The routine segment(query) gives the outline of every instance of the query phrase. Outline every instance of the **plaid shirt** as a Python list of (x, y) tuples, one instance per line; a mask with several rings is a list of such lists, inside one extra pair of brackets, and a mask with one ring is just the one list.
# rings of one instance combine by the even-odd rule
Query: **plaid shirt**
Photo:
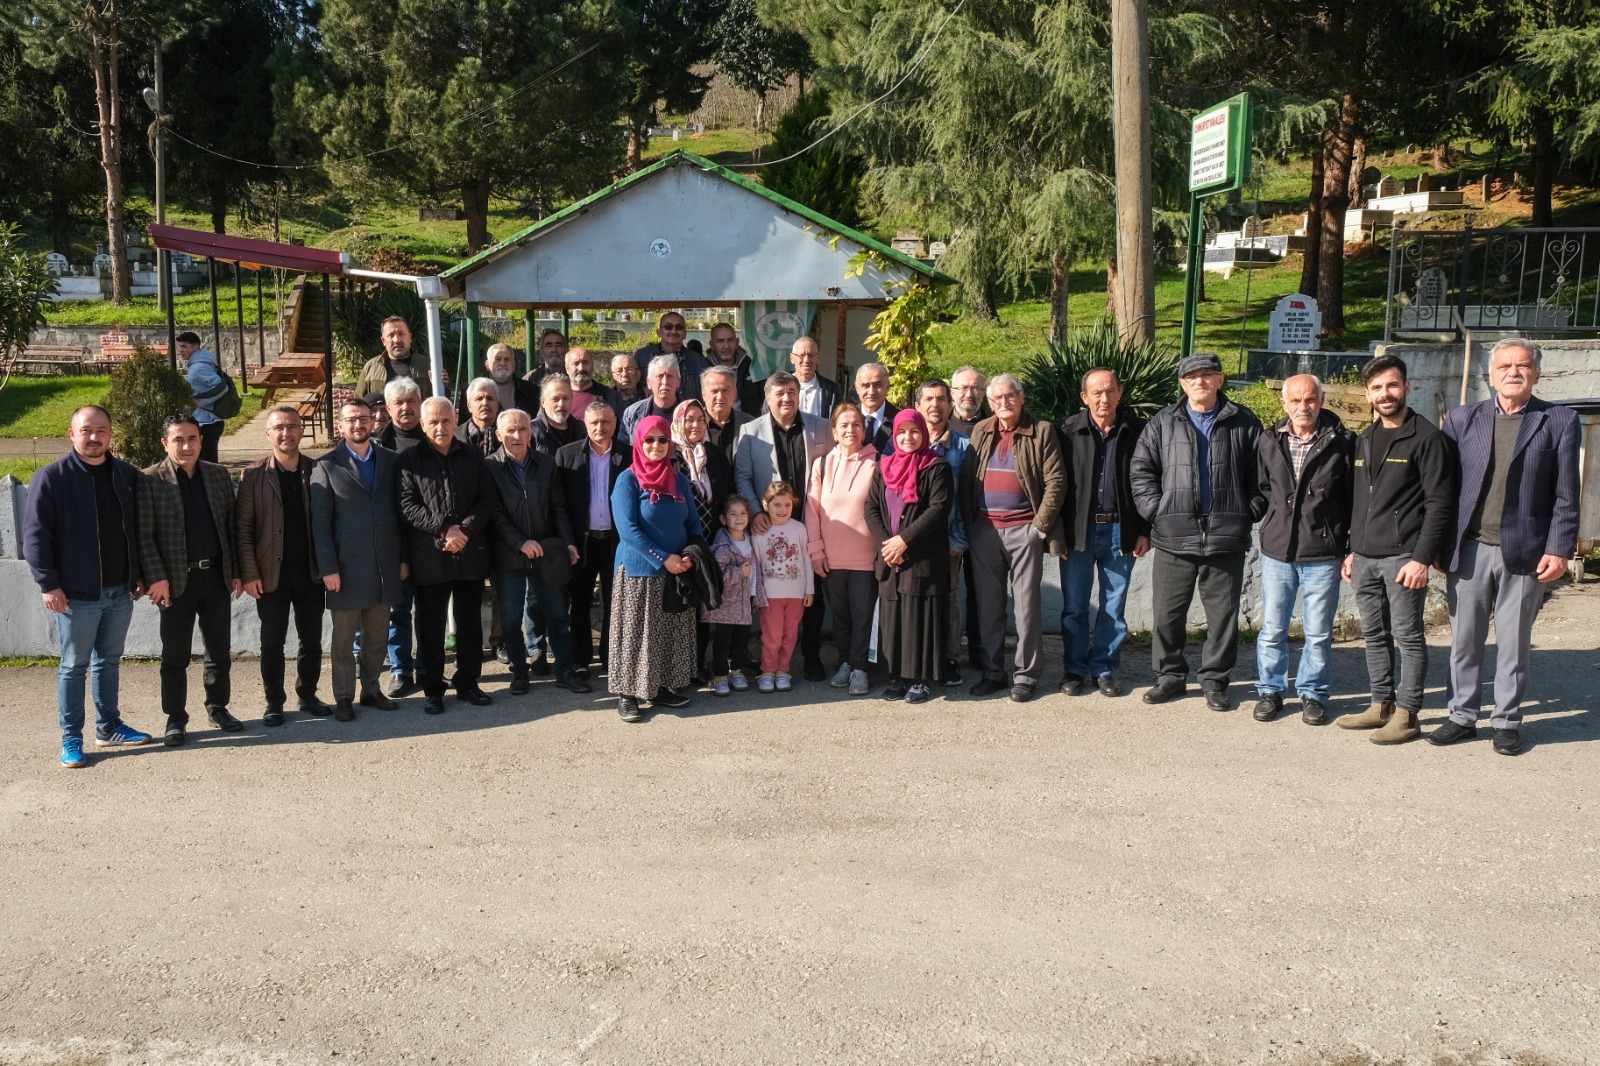
[(1313, 447), (1321, 437), (1323, 430), (1319, 429), (1311, 437), (1303, 439), (1297, 437), (1286, 424), (1280, 431), (1284, 436), (1292, 469), (1296, 484), (1299, 482), (1306, 462)]

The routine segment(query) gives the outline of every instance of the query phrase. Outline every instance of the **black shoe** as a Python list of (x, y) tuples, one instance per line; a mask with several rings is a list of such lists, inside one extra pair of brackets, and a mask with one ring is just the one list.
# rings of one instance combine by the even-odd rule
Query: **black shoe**
[(1224, 688), (1210, 688), (1205, 693), (1205, 701), (1208, 709), (1219, 712), (1224, 712), (1233, 710), (1233, 705)]
[(576, 694), (584, 694), (592, 691), (591, 686), (574, 672), (570, 672), (563, 676), (558, 675), (555, 682), (557, 686)]
[(883, 700), (897, 701), (905, 699), (911, 687), (901, 678), (892, 678), (882, 695)]
[(479, 687), (458, 690), (456, 694), (457, 698), (474, 706), (490, 706), (493, 702), (492, 698)]
[(503, 665), (509, 665), (509, 655), (503, 644), (497, 644), (494, 648), (494, 657), (497, 662)]
[(1443, 746), (1464, 740), (1475, 739), (1477, 731), (1475, 724), (1469, 725), (1463, 725), (1450, 718), (1443, 724), (1427, 735), (1427, 740), (1434, 745)]
[(396, 710), (399, 706), (396, 701), (378, 692), (371, 692), (362, 696), (359, 702), (364, 706), (387, 711)]
[(641, 710), (637, 700), (629, 697), (618, 697), (618, 712), (622, 722), (635, 723), (645, 721), (645, 716)]
[(1017, 683), (1011, 687), (1009, 697), (1012, 702), (1025, 703), (1034, 699), (1036, 692), (1036, 686), (1030, 683)]
[(1113, 698), (1117, 698), (1123, 696), (1123, 689), (1115, 675), (1108, 673), (1100, 676), (1097, 680), (1097, 686), (1101, 695)]
[(959, 687), (963, 682), (958, 661), (952, 658), (945, 660), (941, 680), (944, 687)]
[(163, 740), (164, 747), (175, 748), (183, 746), (186, 741), (186, 730), (185, 725), (169, 717), (165, 730)]
[(1170, 678), (1160, 680), (1145, 693), (1142, 698), (1143, 702), (1147, 704), (1162, 704), (1185, 696), (1186, 685), (1184, 681)]
[(929, 701), (933, 696), (927, 684), (918, 683), (909, 688), (904, 698), (908, 704), (918, 704)]
[(1316, 726), (1325, 724), (1328, 719), (1328, 709), (1322, 701), (1307, 697), (1302, 697), (1302, 721), (1306, 724)]
[(652, 701), (654, 706), (674, 709), (687, 707), (692, 703), (691, 699), (685, 694), (668, 687), (662, 687)]
[(314, 717), (327, 717), (333, 713), (333, 708), (314, 696), (299, 700), (297, 709), (301, 712)]
[(263, 714), (262, 725), (266, 727), (278, 727), (283, 725), (285, 719), (283, 708), (279, 705), (270, 705)]
[(541, 655), (531, 660), (531, 670), (533, 675), (541, 677), (549, 676), (551, 673), (551, 665), (547, 658)]
[(975, 683), (969, 691), (970, 695), (977, 697), (987, 697), (1007, 690), (1008, 686), (1005, 680), (985, 677)]
[(526, 669), (513, 670), (508, 690), (511, 695), (523, 695), (529, 691), (531, 686), (531, 679)]
[(573, 669), (574, 676), (582, 680), (587, 681), (591, 675), (588, 666), (578, 666)]
[(1086, 688), (1083, 676), (1072, 674), (1066, 674), (1059, 687), (1059, 692), (1064, 695), (1076, 697), (1083, 694)]
[(1253, 707), (1252, 717), (1259, 722), (1272, 722), (1282, 710), (1282, 698), (1280, 693), (1262, 693)]
[(413, 676), (408, 674), (392, 674), (386, 688), (386, 694), (392, 698), (400, 698), (412, 693), (416, 690), (416, 684)]
[(424, 712), (429, 715), (436, 715), (443, 714), (445, 710), (444, 702), (442, 696), (429, 696), (425, 698), (424, 707)]
[(1493, 750), (1497, 753), (1504, 755), (1515, 755), (1520, 753), (1522, 749), (1522, 742), (1519, 729), (1494, 728), (1493, 733)]
[(334, 711), (335, 720), (341, 722), (350, 722), (356, 718), (353, 702), (349, 699), (337, 699)]
[(221, 730), (229, 733), (243, 731), (244, 725), (225, 708), (207, 708), (208, 719)]
[(803, 678), (809, 682), (820, 682), (828, 679), (828, 675), (820, 658), (806, 658), (803, 667)]

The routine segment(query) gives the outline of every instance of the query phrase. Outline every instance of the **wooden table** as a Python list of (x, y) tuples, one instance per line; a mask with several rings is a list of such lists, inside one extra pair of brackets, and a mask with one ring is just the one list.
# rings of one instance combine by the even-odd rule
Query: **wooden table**
[(251, 386), (265, 388), (263, 407), (272, 405), (278, 389), (313, 389), (326, 384), (325, 355), (318, 353), (285, 353), (276, 360), (262, 367), (248, 379)]

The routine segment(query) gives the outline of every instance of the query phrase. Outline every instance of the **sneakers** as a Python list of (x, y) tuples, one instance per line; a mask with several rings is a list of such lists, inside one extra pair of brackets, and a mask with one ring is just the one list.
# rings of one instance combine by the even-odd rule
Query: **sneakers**
[(927, 684), (918, 683), (909, 688), (904, 698), (905, 702), (915, 704), (926, 702), (933, 697)]
[(727, 697), (730, 693), (731, 689), (728, 677), (722, 676), (712, 678), (711, 685), (713, 695), (721, 697)]
[(838, 669), (829, 681), (830, 686), (834, 688), (844, 688), (849, 687), (853, 671), (848, 661), (840, 663)]
[(883, 700), (896, 701), (904, 699), (910, 691), (910, 687), (902, 678), (894, 677), (890, 681), (882, 695)]
[(763, 673), (758, 676), (756, 685), (759, 692), (763, 694), (772, 694), (775, 690), (775, 680), (773, 675), (768, 673)]
[(63, 740), (60, 761), (63, 768), (81, 768), (88, 764), (83, 752), (82, 742), (80, 738), (73, 737)]
[(168, 716), (163, 739), (164, 746), (168, 748), (175, 748), (183, 746), (186, 741), (186, 724), (173, 716)]
[(636, 699), (629, 697), (618, 697), (618, 710), (619, 716), (623, 722), (632, 723), (643, 722), (645, 718)]
[(951, 658), (944, 661), (941, 679), (941, 683), (946, 687), (959, 687), (963, 682), (958, 660)]
[(658, 708), (662, 707), (674, 709), (688, 707), (691, 703), (691, 699), (684, 693), (669, 687), (662, 687), (651, 702)]
[[(116, 725), (108, 730), (97, 730), (95, 743), (100, 747), (123, 746), (135, 746), (149, 743), (152, 739), (151, 735), (132, 728), (119, 721)], [(81, 750), (81, 741), (74, 741), (79, 744)]]
[(780, 692), (786, 692), (791, 690), (793, 686), (792, 677), (786, 673), (780, 673), (776, 675), (775, 684), (776, 690)]
[(731, 672), (728, 678), (729, 684), (732, 690), (740, 692), (747, 691), (750, 686), (749, 680), (741, 670), (736, 670)]
[(870, 687), (867, 673), (863, 670), (851, 670), (849, 677), (848, 691), (852, 695), (864, 695), (869, 693)]
[(555, 682), (557, 686), (575, 694), (586, 694), (593, 690), (586, 680), (578, 677), (575, 671), (568, 671), (557, 675)]

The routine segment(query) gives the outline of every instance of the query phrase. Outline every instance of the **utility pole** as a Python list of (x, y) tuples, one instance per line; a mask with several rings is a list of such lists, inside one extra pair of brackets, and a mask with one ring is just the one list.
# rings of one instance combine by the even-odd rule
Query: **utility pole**
[(1149, 87), (1148, 0), (1111, 0), (1111, 15), (1117, 268), (1120, 296), (1116, 310), (1118, 331), (1124, 338), (1140, 344), (1155, 339), (1155, 302), (1151, 158), (1152, 146), (1149, 113)]

